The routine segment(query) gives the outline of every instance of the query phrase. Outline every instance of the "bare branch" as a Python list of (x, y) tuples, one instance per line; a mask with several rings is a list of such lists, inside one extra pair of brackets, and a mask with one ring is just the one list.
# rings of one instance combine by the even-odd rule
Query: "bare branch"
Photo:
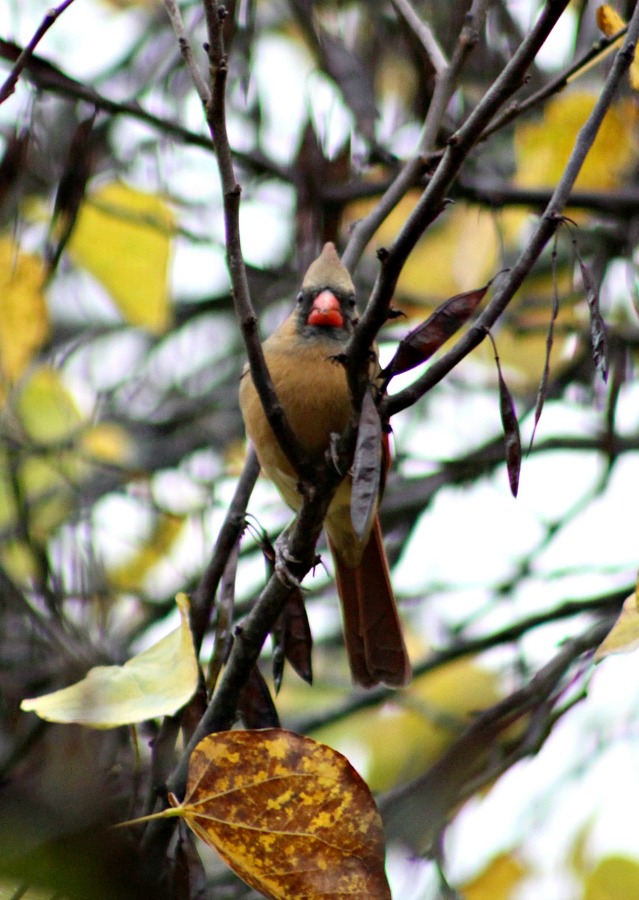
[(420, 42), (428, 55), (435, 72), (439, 75), (447, 69), (448, 63), (446, 56), (430, 26), (419, 17), (408, 0), (392, 0), (393, 5)]
[(257, 318), (252, 305), (241, 245), (239, 215), (241, 188), (235, 177), (233, 161), (226, 125), (225, 91), (228, 66), (222, 30), (226, 9), (213, 0), (205, 0), (205, 9), (209, 40), (208, 49), (212, 83), (212, 89), (205, 107), (206, 116), (216, 148), (216, 156), (222, 185), (225, 220), (225, 237), (228, 266), (232, 285), (235, 308), (246, 347), (251, 374), (270, 425), (287, 459), (304, 480), (312, 479), (313, 473), (286, 418), (275, 391), (264, 357), (259, 336)]
[(453, 91), (455, 83), (467, 54), (475, 42), (472, 35), (477, 32), (485, 15), (486, 0), (475, 0), (464, 25), (451, 64), (437, 73), (435, 88), (416, 151), (384, 193), (379, 202), (369, 215), (355, 225), (342, 259), (347, 268), (353, 272), (368, 243), (381, 224), (410, 189), (416, 185), (425, 173), (428, 165), (428, 155), (434, 147), (443, 116)]
[(614, 36), (601, 38), (580, 57), (543, 87), (524, 100), (515, 102), (498, 116), (493, 121), (484, 131), (480, 140), (484, 140), (524, 113), (537, 106), (554, 94), (558, 93), (587, 70), (600, 61), (627, 31), (627, 26)]
[(38, 43), (59, 17), (71, 4), (74, 0), (65, 0), (57, 7), (50, 8), (29, 42), (20, 54), (6, 80), (0, 88), (0, 105), (14, 93), (20, 75), (29, 61)]
[(183, 19), (178, 6), (176, 0), (162, 0), (177, 38), (179, 46), (194, 85), (203, 104), (208, 104), (210, 97), (210, 89), (200, 70), (193, 56), (190, 42), (188, 38)]
[(510, 272), (500, 280), (491, 301), (477, 321), (452, 349), (430, 367), (427, 372), (406, 389), (385, 400), (384, 413), (390, 416), (410, 405), (444, 377), (451, 369), (484, 339), (488, 328), (492, 327), (512, 299), (561, 221), (561, 213), (569, 199), (570, 193), (585, 159), (592, 146), (602, 122), (613, 100), (619, 85), (633, 58), (634, 49), (639, 32), (639, 7), (637, 7), (629, 24), (627, 36), (623, 48), (619, 51), (596, 104), (587, 121), (580, 131), (567, 166), (533, 235)]
[[(169, 136), (191, 146), (196, 146), (208, 152), (216, 152), (210, 136), (192, 131), (177, 122), (152, 113), (137, 102), (116, 101), (100, 93), (93, 88), (72, 78), (59, 68), (44, 58), (35, 54), (28, 57), (24, 65), (24, 72), (39, 90), (49, 92), (68, 98), (84, 101), (113, 116), (125, 116), (144, 123), (155, 129), (164, 136)], [(251, 170), (258, 172), (265, 172), (287, 181), (291, 178), (286, 167), (280, 166), (257, 150), (250, 153), (233, 151), (234, 158)], [(17, 60), (25, 50), (19, 46), (0, 38), (0, 59)]]
[[(539, 750), (547, 737), (556, 718), (555, 708), (561, 699), (565, 689), (563, 678), (580, 657), (594, 649), (608, 632), (611, 622), (606, 618), (592, 625), (585, 633), (566, 642), (557, 655), (532, 677), (530, 682), (500, 702), (479, 714), (447, 751), (423, 776), (382, 798), (379, 804), (387, 833), (419, 852), (432, 853), (453, 808), (479, 788), (482, 784), (499, 776), (518, 760)], [(507, 733), (515, 723), (520, 723), (520, 734), (508, 744)], [(502, 741), (502, 753), (496, 756), (495, 747)], [(424, 828), (416, 829), (415, 822), (424, 822)]]
[[(483, 130), (499, 108), (521, 86), (527, 70), (568, 4), (569, 0), (555, 0), (546, 4), (535, 25), (508, 64), (464, 123), (451, 138), (443, 156), (429, 183), (396, 239), (391, 249), (383, 254), (382, 265), (365, 312), (347, 350), (349, 357), (359, 358), (366, 353), (386, 317), (391, 298), (405, 261), (426, 228), (440, 213), (446, 201), (446, 194), (470, 151), (477, 142)], [(385, 410), (396, 409), (388, 403)]]

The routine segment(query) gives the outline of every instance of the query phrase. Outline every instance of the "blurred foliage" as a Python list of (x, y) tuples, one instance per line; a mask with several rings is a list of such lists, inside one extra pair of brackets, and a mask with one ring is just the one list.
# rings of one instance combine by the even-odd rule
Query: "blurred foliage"
[[(102, 825), (148, 809), (171, 764), (160, 758), (167, 724), (155, 719), (141, 726), (136, 743), (125, 729), (89, 735), (77, 726), (47, 725), (19, 711), (20, 701), (76, 683), (95, 665), (120, 665), (174, 626), (174, 594), (195, 591), (236, 486), (243, 435), (236, 394), (244, 353), (224, 264), (222, 197), (211, 142), (172, 31), (160, 2), (86, 2), (89, 18), (76, 3), (53, 26), (0, 111), (0, 804), (0, 870), (38, 897), (41, 880), (68, 896), (86, 896), (71, 876), (90, 856), (100, 862), (86, 871), (105, 897), (161, 896), (129, 837), (102, 842)], [(288, 668), (276, 710), (286, 726), (305, 726), (350, 756), (376, 791), (407, 784), (434, 764), (476, 715), (531, 678), (562, 642), (602, 615), (615, 615), (636, 581), (637, 549), (626, 550), (639, 447), (638, 342), (636, 250), (639, 220), (637, 98), (626, 83), (601, 131), (571, 198), (570, 216), (506, 310), (493, 335), (526, 441), (548, 358), (542, 415), (533, 449), (523, 463), (521, 497), (509, 504), (493, 351), (485, 341), (447, 380), (394, 422), (397, 463), (389, 478), (382, 515), (418, 677), (405, 694), (362, 701), (349, 688), (332, 583), (318, 568), (306, 599), (315, 639), (312, 688), (297, 683)], [(296, 294), (299, 276), (324, 240), (344, 247), (352, 224), (367, 214), (415, 147), (436, 81), (432, 58), (390, 2), (230, 2), (224, 29), (229, 52), (228, 121), (242, 195), (241, 221), (251, 294), (264, 334), (280, 321)], [(559, 177), (611, 63), (607, 59), (477, 144), (456, 178), (446, 210), (419, 240), (399, 279), (393, 305), (405, 315), (380, 335), (384, 352), (449, 296), (478, 287), (514, 264)], [(495, 2), (459, 77), (425, 174), (518, 48), (536, 15), (537, 5)], [(532, 96), (599, 39), (594, 3), (580, 2), (564, 13), (563, 47), (537, 59), (516, 99)], [(502, 835), (480, 874), (463, 873), (462, 897), (505, 897), (535, 875), (533, 863), (519, 860), (516, 835)], [(354, 275), (361, 302), (367, 299), (378, 271), (377, 249), (391, 245), (421, 194), (417, 184), (383, 221)], [(610, 856), (578, 873), (586, 898), (632, 896), (637, 862)], [(598, 379), (591, 356), (586, 291), (573, 239), (599, 292), (609, 340), (609, 382)], [(412, 4), (450, 59), (470, 4), (423, 2)], [(0, 52), (8, 66), (33, 33), (51, 3), (12, 1)], [(244, 613), (265, 580), (261, 551), (247, 534), (238, 561), (235, 616)], [(270, 487), (259, 483), (249, 509), (271, 533), (286, 523), (286, 512)], [(563, 712), (585, 692), (591, 672), (582, 655), (552, 696)], [(203, 12), (199, 1), (181, 3), (196, 58), (205, 70)], [(215, 897), (248, 897), (247, 889), (207, 861)], [(218, 608), (204, 630), (203, 660), (230, 635)], [(617, 726), (623, 736), (637, 727), (636, 711)], [(429, 645), (444, 653), (431, 673)], [(552, 703), (538, 731), (555, 725)], [(502, 774), (497, 762), (476, 790)]]

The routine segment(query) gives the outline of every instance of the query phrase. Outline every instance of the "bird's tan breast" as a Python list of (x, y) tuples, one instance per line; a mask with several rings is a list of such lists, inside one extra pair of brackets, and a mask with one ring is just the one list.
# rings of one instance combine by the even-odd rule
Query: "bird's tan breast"
[[(332, 340), (292, 341), (289, 335), (276, 333), (264, 343), (265, 358), (277, 393), (287, 418), (303, 449), (313, 459), (319, 461), (328, 447), (332, 433), (339, 433), (346, 427), (351, 409), (349, 392), (344, 367), (330, 358), (341, 351), (342, 344)], [(274, 436), (265, 416), (249, 372), (240, 379), (240, 403), (248, 435), (252, 441), (265, 474), (274, 481), (288, 504), (294, 508), (299, 507), (300, 499), (296, 489), (297, 478)]]

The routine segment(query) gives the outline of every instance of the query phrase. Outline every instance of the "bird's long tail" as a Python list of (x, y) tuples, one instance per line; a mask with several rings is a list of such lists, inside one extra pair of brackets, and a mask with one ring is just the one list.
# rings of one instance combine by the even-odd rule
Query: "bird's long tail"
[(376, 517), (369, 540), (364, 550), (360, 564), (355, 568), (349, 568), (342, 562), (334, 545), (329, 538), (329, 545), (335, 561), (337, 587), (343, 611), (345, 641), (352, 675), (355, 682), (365, 687), (370, 687), (380, 683), (393, 687), (401, 687), (411, 680), (411, 668), (403, 637), (402, 628), (391, 585), (389, 569), (384, 547), (379, 518)]

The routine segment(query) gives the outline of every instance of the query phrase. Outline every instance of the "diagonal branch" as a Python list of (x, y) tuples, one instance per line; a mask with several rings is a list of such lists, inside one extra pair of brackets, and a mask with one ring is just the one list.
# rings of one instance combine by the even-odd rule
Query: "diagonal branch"
[(491, 301), (476, 322), (451, 350), (434, 363), (425, 373), (406, 389), (386, 399), (383, 405), (385, 414), (391, 416), (411, 405), (436, 384), (485, 338), (488, 329), (493, 326), (504, 311), (561, 222), (561, 213), (568, 202), (572, 188), (619, 86), (634, 57), (634, 50), (639, 34), (639, 7), (637, 7), (629, 24), (626, 39), (622, 48), (618, 53), (597, 102), (588, 119), (580, 131), (567, 166), (528, 244), (507, 276), (500, 280)]
[[(433, 150), (442, 119), (454, 90), (455, 83), (466, 57), (476, 42), (476, 36), (485, 15), (486, 0), (474, 0), (459, 38), (451, 63), (437, 72), (434, 92), (415, 153), (408, 161), (384, 193), (379, 202), (367, 217), (356, 224), (342, 258), (343, 264), (353, 272), (367, 245), (379, 227), (410, 189), (416, 185), (426, 172), (429, 154)], [(375, 335), (371, 333), (368, 347)]]
[(447, 193), (472, 148), (479, 140), (483, 130), (505, 102), (522, 84), (528, 69), (570, 0), (555, 0), (547, 3), (535, 25), (505, 68), (464, 123), (450, 139), (445, 152), (422, 195), (391, 247), (382, 257), (382, 264), (369, 301), (358, 328), (350, 342), (347, 352), (350, 358), (359, 359), (365, 354), (387, 317), (391, 299), (401, 271), (409, 255), (429, 224), (437, 217), (445, 205)]
[(38, 43), (59, 17), (71, 4), (74, 0), (65, 0), (57, 7), (50, 8), (29, 42), (21, 52), (6, 80), (0, 88), (0, 105), (13, 94), (20, 76), (31, 58)]
[(258, 320), (252, 305), (242, 250), (239, 220), (241, 188), (235, 177), (233, 158), (227, 131), (225, 98), (228, 63), (224, 45), (223, 23), (228, 11), (214, 0), (206, 0), (205, 7), (209, 41), (208, 49), (212, 88), (204, 109), (214, 142), (223, 195), (227, 260), (232, 286), (234, 303), (246, 348), (251, 374), (267, 418), (282, 450), (293, 467), (300, 475), (303, 481), (312, 481), (314, 476), (313, 468), (308, 462), (287, 420), (274, 388), (265, 360), (258, 332)]
[[(592, 651), (604, 638), (610, 627), (610, 620), (606, 618), (594, 624), (582, 634), (566, 642), (556, 656), (534, 675), (530, 682), (501, 701), (478, 715), (446, 752), (424, 775), (382, 798), (379, 805), (387, 833), (419, 853), (433, 853), (452, 810), (486, 783), (498, 777), (519, 760), (538, 751), (545, 741), (562, 710), (556, 708), (566, 692), (565, 676), (581, 657)], [(513, 725), (519, 726), (519, 734), (509, 739)], [(494, 752), (501, 746), (502, 753)]]

